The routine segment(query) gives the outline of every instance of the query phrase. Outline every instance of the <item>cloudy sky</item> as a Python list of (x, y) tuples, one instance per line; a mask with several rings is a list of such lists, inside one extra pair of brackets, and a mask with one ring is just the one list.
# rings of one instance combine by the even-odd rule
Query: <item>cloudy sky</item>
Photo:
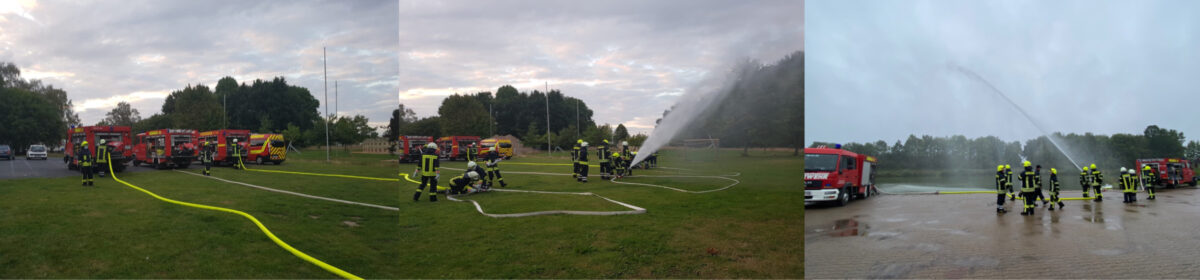
[(624, 124), (633, 132), (650, 132), (656, 118), (691, 86), (700, 83), (708, 73), (718, 71), (740, 58), (750, 58), (770, 63), (804, 47), (803, 1), (732, 1), (728, 0), (672, 1), (418, 1), (401, 0), (399, 10), (399, 97), (420, 116), (433, 116), (445, 95), (494, 90), (508, 83), (525, 92), (543, 89), (544, 84), (587, 102), (596, 113), (597, 123)]
[(972, 137), (995, 135), (1009, 141), (1029, 139), (1041, 134), (1015, 108), (984, 84), (958, 68), (975, 73), (1007, 95), (1049, 131), (1140, 134), (1147, 125), (1153, 124), (1182, 131), (1192, 140), (1200, 139), (1200, 123), (1193, 114), (1200, 100), (1200, 2), (1192, 1), (809, 1), (807, 9), (806, 80), (806, 141), (853, 142), (884, 140), (891, 144), (912, 134), (942, 136), (960, 134)]
[(328, 46), (329, 99), (332, 106), (334, 99), (334, 79), (339, 80), (340, 114), (364, 114), (378, 125), (385, 124), (391, 112), (379, 100), (393, 100), (397, 89), (397, 1), (193, 1), (171, 0), (58, 1), (0, 0), (0, 61), (15, 62), (26, 79), (39, 79), (66, 90), (85, 124), (95, 124), (120, 101), (128, 101), (145, 117), (160, 112), (163, 99), (170, 91), (181, 89), (189, 84), (204, 84), (213, 88), (220, 77), (231, 76), (241, 82), (284, 76), (292, 84), (308, 88), (318, 100), (323, 100), (322, 46)]

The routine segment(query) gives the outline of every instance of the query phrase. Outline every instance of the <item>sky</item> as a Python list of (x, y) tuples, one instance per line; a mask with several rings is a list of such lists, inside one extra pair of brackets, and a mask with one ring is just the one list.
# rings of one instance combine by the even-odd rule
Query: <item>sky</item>
[[(160, 112), (163, 101), (170, 92), (190, 85), (203, 84), (213, 88), (221, 77), (232, 76), (240, 83), (283, 76), (289, 84), (307, 88), (325, 106), (321, 47), (327, 47), (329, 112), (339, 109), (339, 115), (364, 114), (375, 126), (387, 124), (391, 106), (378, 104), (379, 100), (393, 100), (398, 88), (397, 1), (214, 1), (152, 0), (58, 1), (0, 0), (0, 61), (15, 63), (25, 79), (38, 79), (67, 91), (84, 124), (95, 124), (120, 101), (129, 102), (145, 118)], [(336, 79), (338, 102), (334, 104)]]
[(716, 0), (679, 1), (418, 1), (401, 0), (399, 10), (399, 99), (421, 117), (435, 115), (443, 98), (454, 93), (494, 92), (502, 85), (512, 85), (522, 92), (544, 89), (546, 85), (582, 100), (595, 112), (594, 119), (598, 124), (624, 124), (633, 133), (650, 133), (656, 119), (691, 87), (713, 76), (740, 59), (752, 59), (771, 64), (788, 54), (804, 48), (804, 2), (788, 0), (766, 1), (738, 1)]
[[(1050, 132), (1111, 134), (1118, 133), (1140, 134), (1150, 124), (1181, 131), (1191, 140), (1200, 139), (1200, 123), (1192, 114), (1200, 100), (1200, 15), (1200, 2), (1192, 1), (808, 1), (807, 13), (805, 144), (816, 141), (840, 143), (885, 140), (889, 145), (912, 134), (938, 136), (963, 135), (970, 137), (993, 135), (1007, 141), (1022, 141), (1042, 135), (1039, 126)], [(1015, 107), (986, 85), (990, 83), (1014, 101)], [(1023, 108), (1035, 121), (1026, 120), (1016, 108)], [(973, 72), (987, 82), (971, 78)]]

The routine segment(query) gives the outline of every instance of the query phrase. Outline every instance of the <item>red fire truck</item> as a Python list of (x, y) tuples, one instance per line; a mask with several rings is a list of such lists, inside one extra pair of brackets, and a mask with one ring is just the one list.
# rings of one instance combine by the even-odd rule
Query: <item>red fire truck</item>
[(437, 139), (437, 141), (441, 154), (441, 158), (445, 158), (450, 160), (467, 159), (466, 147), (476, 145), (480, 142), (481, 137), (475, 136), (448, 136)]
[(1162, 185), (1169, 188), (1173, 188), (1180, 185), (1187, 184), (1191, 186), (1197, 186), (1197, 179), (1189, 161), (1184, 159), (1176, 158), (1155, 158), (1153, 159), (1137, 159), (1135, 165), (1138, 169), (1137, 173), (1140, 177), (1143, 166), (1150, 166), (1154, 172), (1156, 184)]
[(134, 151), (135, 158), (133, 162), (134, 166), (140, 166), (143, 162), (155, 168), (164, 169), (173, 167), (180, 168), (186, 168), (198, 155), (196, 130), (188, 129), (161, 129), (138, 133), (135, 138)]
[(840, 144), (833, 148), (819, 147), (805, 149), (805, 175), (805, 200), (806, 204), (832, 201), (840, 206), (847, 204), (850, 200), (858, 198), (865, 199), (877, 192), (875, 185), (875, 169), (877, 162), (874, 157), (855, 153), (841, 149)]
[[(213, 161), (217, 164), (227, 164), (232, 165), (237, 163), (239, 159), (244, 161), (248, 154), (248, 145), (250, 134), (250, 130), (238, 130), (225, 129), (221, 130), (206, 131), (199, 134), (200, 138), (199, 142), (217, 143)], [(232, 146), (236, 139), (239, 153), (234, 156)]]
[(278, 165), (286, 160), (287, 145), (282, 134), (251, 134), (248, 148), (249, 152), (246, 157), (246, 161), (255, 162), (260, 165), (270, 162)]
[(429, 136), (411, 136), (401, 135), (398, 139), (398, 146), (397, 150), (399, 154), (399, 161), (403, 163), (420, 161), (421, 151), (424, 145), (433, 141), (433, 138)]
[(72, 128), (67, 131), (67, 141), (64, 150), (65, 155), (64, 160), (70, 170), (78, 169), (78, 159), (75, 153), (80, 143), (87, 141), (89, 150), (94, 155), (97, 151), (96, 147), (101, 139), (105, 140), (110, 152), (114, 171), (119, 172), (123, 171), (128, 163), (133, 157), (131, 143), (131, 128), (127, 126), (87, 126), (85, 127), (76, 127)]

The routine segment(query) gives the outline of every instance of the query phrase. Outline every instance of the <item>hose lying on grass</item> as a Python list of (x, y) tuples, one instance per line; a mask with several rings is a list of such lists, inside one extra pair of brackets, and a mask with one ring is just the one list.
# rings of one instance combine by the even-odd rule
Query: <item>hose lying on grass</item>
[(119, 179), (112, 168), (110, 156), (106, 155), (109, 163), (108, 166), (113, 179), (118, 182), (136, 190), (143, 192), (153, 197), (166, 202), (191, 207), (237, 214), (251, 221), (271, 240), (277, 245), (302, 259), (318, 266), (325, 270), (347, 279), (362, 279), (362, 278), (333, 266), (299, 251), (277, 237), (255, 217), (247, 213), (232, 209), (192, 203), (174, 200), (160, 196), (154, 193)]

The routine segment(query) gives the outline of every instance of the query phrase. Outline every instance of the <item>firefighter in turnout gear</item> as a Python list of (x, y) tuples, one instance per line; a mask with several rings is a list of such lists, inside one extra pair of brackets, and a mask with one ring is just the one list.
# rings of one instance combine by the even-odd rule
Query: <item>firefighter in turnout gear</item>
[(1009, 198), (1010, 196), (1010, 201), (1015, 201), (1017, 196), (1014, 192), (1011, 165), (1005, 165), (1006, 181), (1006, 185)]
[(494, 146), (489, 148), (489, 151), (486, 158), (487, 162), (487, 180), (486, 184), (489, 189), (492, 186), (494, 181), (499, 181), (502, 187), (507, 187), (507, 185), (504, 181), (499, 168), (498, 164), (503, 158), (498, 152), (496, 147)]
[(1041, 167), (1040, 165), (1036, 165), (1035, 170), (1035, 188), (1034, 193), (1035, 197), (1035, 201), (1034, 205), (1036, 206), (1036, 201), (1041, 201), (1044, 205), (1048, 205), (1046, 198), (1043, 193), (1042, 186)]
[(1126, 203), (1134, 203), (1136, 200), (1136, 182), (1134, 178), (1134, 174), (1136, 174), (1133, 169), (1126, 170), (1123, 166), (1121, 170), (1120, 183), (1122, 187), (1124, 199), (1123, 202)]
[(621, 156), (617, 151), (612, 153), (613, 164), (615, 171), (614, 177), (621, 178), (625, 176), (626, 172), (626, 166)]
[(211, 167), (213, 160), (214, 152), (210, 143), (204, 140), (200, 148), (200, 153), (201, 161), (204, 167), (202, 173), (206, 176), (211, 176)]
[(585, 183), (589, 180), (587, 178), (589, 170), (588, 161), (588, 142), (582, 142), (580, 145), (579, 155), (578, 160), (580, 175), (577, 179), (577, 181)]
[(1065, 207), (1065, 204), (1061, 202), (1061, 198), (1059, 197), (1060, 191), (1060, 186), (1057, 174), (1057, 170), (1055, 168), (1051, 168), (1050, 183), (1049, 189), (1050, 197), (1050, 205), (1049, 210), (1054, 211), (1054, 204), (1056, 204), (1061, 208)]
[(97, 146), (95, 162), (98, 169), (96, 173), (100, 177), (105, 177), (106, 172), (105, 171), (108, 165), (108, 161), (109, 155), (110, 150), (106, 144), (106, 139), (100, 139)]
[(1082, 198), (1089, 198), (1090, 182), (1090, 174), (1089, 167), (1084, 166), (1080, 174), (1080, 183), (1082, 190)]
[(572, 155), (571, 153), (573, 164), (573, 177), (578, 179), (580, 170), (579, 159), (578, 161), (579, 156), (580, 146), (583, 142), (582, 139), (578, 139), (576, 144), (573, 146)]
[(83, 174), (82, 186), (94, 186), (93, 173), (93, 169), (94, 157), (88, 147), (87, 148), (88, 143), (85, 139), (81, 145), (82, 147), (77, 154), (81, 171)]
[(632, 176), (632, 169), (630, 165), (633, 158), (630, 150), (628, 145), (629, 145), (627, 141), (622, 141), (621, 159), (623, 166), (623, 171), (622, 176)]
[(422, 192), (428, 185), (429, 198), (432, 203), (437, 201), (436, 195), (438, 184), (438, 180), (440, 163), (437, 154), (437, 147), (435, 143), (428, 143), (422, 151), (421, 155), (421, 159), (418, 163), (418, 171), (421, 176), (421, 183), (413, 195), (413, 201), (419, 201)]
[(996, 209), (997, 213), (1005, 213), (1007, 212), (1003, 207), (1007, 190), (1007, 179), (1006, 175), (1004, 171), (1004, 165), (1000, 165), (997, 167), (997, 171), (995, 175), (995, 179), (997, 199), (997, 207)]
[(243, 165), (240, 154), (241, 154), (240, 147), (238, 143), (238, 139), (234, 138), (236, 139), (233, 139), (232, 150), (232, 156), (236, 158), (237, 160), (238, 161), (234, 163), (234, 169), (244, 169), (244, 165)]
[(608, 180), (612, 174), (611, 159), (608, 147), (609, 142), (606, 138), (601, 145), (597, 147), (597, 157), (599, 162), (600, 168), (600, 175), (603, 180)]
[(1145, 165), (1143, 168), (1141, 181), (1144, 189), (1148, 192), (1148, 197), (1147, 199), (1151, 200), (1155, 200), (1154, 186), (1153, 183), (1154, 173), (1149, 165)]
[(1091, 174), (1090, 178), (1091, 185), (1093, 189), (1095, 196), (1094, 202), (1102, 202), (1101, 184), (1103, 183), (1103, 177), (1101, 171), (1097, 168), (1095, 164), (1091, 164)]
[[(450, 188), (447, 192), (451, 195), (471, 193), (482, 190), (482, 182), (475, 186), (475, 182), (480, 181), (480, 175), (474, 171), (466, 171), (463, 176), (452, 178), (450, 181)], [(474, 189), (472, 186), (479, 187)], [(435, 185), (434, 189), (436, 189)]]
[[(487, 174), (485, 170), (485, 169), (480, 166), (475, 162), (471, 161), (467, 161), (467, 168), (464, 173), (469, 172), (475, 172), (480, 175), (482, 179), (483, 174)], [(483, 185), (482, 187), (488, 187), (487, 185)]]
[(1021, 192), (1020, 194), (1024, 201), (1024, 211), (1022, 215), (1034, 215), (1034, 203), (1035, 195), (1034, 193), (1036, 180), (1035, 175), (1030, 162), (1026, 161), (1023, 164), (1024, 170), (1019, 177), (1022, 183)]
[(649, 163), (648, 167), (657, 167), (657, 159), (659, 154), (657, 150), (652, 153), (651, 154), (647, 159)]

